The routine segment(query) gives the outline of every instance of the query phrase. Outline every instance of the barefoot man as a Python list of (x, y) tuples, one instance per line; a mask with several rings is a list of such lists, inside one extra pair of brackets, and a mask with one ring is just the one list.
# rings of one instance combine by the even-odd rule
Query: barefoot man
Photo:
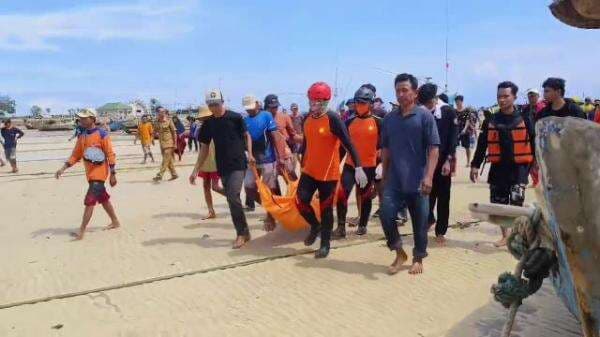
[(429, 111), (416, 105), (418, 82), (414, 76), (409, 74), (400, 74), (395, 79), (395, 89), (399, 107), (385, 116), (383, 123), (381, 144), (382, 148), (382, 175), (384, 190), (381, 220), (389, 249), (396, 252), (396, 258), (389, 268), (389, 274), (395, 274), (400, 271), (402, 265), (408, 258), (402, 247), (402, 242), (397, 228), (396, 219), (399, 210), (406, 205), (410, 213), (412, 222), (414, 243), (413, 254), (413, 261), (409, 274), (419, 274), (423, 272), (423, 260), (427, 255), (427, 221), (429, 210), (429, 195), (432, 189), (432, 182), (435, 169), (438, 161), (440, 140), (434, 117)]
[(83, 159), (86, 175), (89, 185), (84, 201), (85, 208), (79, 233), (76, 235), (76, 239), (80, 240), (84, 238), (84, 233), (93, 213), (94, 208), (97, 203), (101, 204), (111, 220), (111, 224), (105, 229), (114, 229), (119, 227), (120, 225), (113, 207), (110, 201), (110, 195), (106, 192), (105, 183), (106, 179), (110, 177), (110, 183), (111, 187), (116, 186), (117, 182), (115, 170), (116, 159), (108, 132), (95, 126), (96, 112), (92, 109), (87, 108), (80, 111), (76, 114), (80, 119), (79, 123), (86, 130), (78, 136), (77, 142), (71, 156), (65, 164), (56, 172), (55, 176), (57, 179), (63, 174), (65, 170)]
[[(457, 141), (458, 130), (456, 113), (451, 107), (437, 98), (437, 94), (438, 86), (432, 83), (426, 83), (419, 88), (418, 99), (419, 103), (434, 116), (439, 136), (440, 136), (439, 157), (437, 165), (434, 174), (432, 190), (429, 199), (429, 205), (428, 228), (435, 227), (436, 241), (439, 245), (445, 245), (445, 236), (448, 228), (450, 207), (452, 167), (452, 162), (455, 156)], [(436, 208), (437, 218), (434, 214), (434, 208)]]
[(225, 194), (237, 236), (232, 248), (238, 249), (245, 245), (250, 239), (250, 234), (240, 197), (248, 162), (254, 166), (255, 160), (252, 154), (252, 138), (248, 132), (242, 115), (227, 109), (224, 105), (222, 93), (218, 90), (211, 90), (206, 95), (206, 103), (213, 115), (202, 124), (199, 135), (201, 146), (197, 161), (193, 171), (189, 178), (190, 184), (195, 184), (198, 173), (204, 162), (208, 156), (209, 144), (214, 141), (217, 170), (222, 181)]

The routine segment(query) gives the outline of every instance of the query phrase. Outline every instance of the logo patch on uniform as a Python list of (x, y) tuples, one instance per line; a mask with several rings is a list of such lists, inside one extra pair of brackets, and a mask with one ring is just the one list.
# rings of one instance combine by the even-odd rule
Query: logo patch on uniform
[(319, 129), (319, 133), (321, 134), (325, 133), (325, 129), (322, 127), (320, 128)]

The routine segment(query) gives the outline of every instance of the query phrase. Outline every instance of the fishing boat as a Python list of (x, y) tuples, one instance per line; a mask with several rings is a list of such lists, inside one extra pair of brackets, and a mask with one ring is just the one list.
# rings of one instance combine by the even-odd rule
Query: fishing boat
[(41, 123), (38, 128), (41, 131), (66, 131), (73, 130), (74, 126), (74, 122), (73, 118), (51, 118), (47, 119), (43, 119)]
[(532, 217), (536, 209), (541, 210), (540, 229), (547, 234), (556, 261), (550, 274), (556, 292), (570, 312), (580, 321), (584, 337), (600, 337), (600, 207), (597, 201), (600, 193), (600, 125), (583, 119), (550, 117), (536, 122), (536, 157), (540, 170), (541, 182), (537, 189), (537, 202), (534, 207), (519, 207), (489, 204), (470, 204), (470, 210), (477, 216), (491, 216), (490, 222), (505, 226), (512, 219), (522, 216)]
[(30, 130), (39, 129), (39, 127), (43, 124), (44, 120), (45, 119), (39, 118), (30, 118), (32, 119), (27, 119), (25, 122), (25, 127)]
[(123, 122), (121, 121), (113, 121), (111, 120), (108, 124), (111, 132), (118, 131), (123, 129)]
[(556, 0), (549, 6), (552, 13), (557, 19), (566, 24), (574, 27), (588, 29), (596, 29), (600, 28), (600, 2), (596, 0)]
[(132, 119), (130, 119), (123, 121), (122, 126), (123, 131), (128, 134), (135, 133), (137, 132), (137, 129), (140, 122), (140, 120), (136, 118)]

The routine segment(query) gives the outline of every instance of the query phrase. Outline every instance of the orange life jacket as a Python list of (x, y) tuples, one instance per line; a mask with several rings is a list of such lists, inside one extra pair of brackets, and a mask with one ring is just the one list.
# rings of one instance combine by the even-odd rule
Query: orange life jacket
[[(531, 147), (530, 136), (523, 118), (519, 118), (511, 125), (505, 125), (495, 124), (494, 120), (490, 121), (488, 129), (488, 161), (493, 164), (501, 163), (503, 157), (510, 158), (515, 164), (530, 164), (534, 162), (533, 152)], [(504, 133), (509, 139), (502, 141), (500, 133)]]

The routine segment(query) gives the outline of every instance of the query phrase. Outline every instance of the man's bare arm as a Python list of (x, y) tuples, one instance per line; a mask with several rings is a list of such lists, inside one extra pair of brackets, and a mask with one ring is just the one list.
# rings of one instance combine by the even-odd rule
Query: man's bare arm
[(280, 132), (276, 131), (270, 131), (269, 134), (271, 141), (275, 144), (275, 148), (277, 153), (277, 157), (280, 161), (281, 160), (285, 158), (285, 142), (284, 138)]
[(200, 168), (204, 163), (206, 159), (208, 156), (209, 145), (202, 143), (201, 144), (201, 145), (197, 160), (193, 170), (192, 175), (197, 176), (200, 170)]

